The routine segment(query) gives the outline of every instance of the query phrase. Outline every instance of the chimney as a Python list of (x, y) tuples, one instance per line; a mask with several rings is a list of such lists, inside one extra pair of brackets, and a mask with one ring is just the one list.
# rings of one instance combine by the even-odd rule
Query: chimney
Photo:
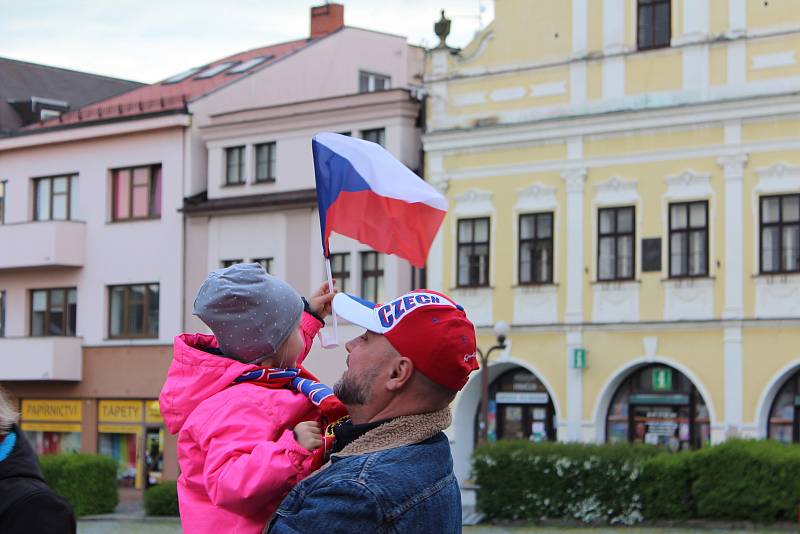
[(310, 16), (310, 38), (316, 38), (321, 37), (344, 27), (344, 5), (336, 3), (327, 3), (324, 5), (311, 7)]

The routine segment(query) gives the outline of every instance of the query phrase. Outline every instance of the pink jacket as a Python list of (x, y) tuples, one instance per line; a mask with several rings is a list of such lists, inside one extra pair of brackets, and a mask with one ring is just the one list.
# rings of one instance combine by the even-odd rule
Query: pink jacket
[[(202, 347), (219, 347), (214, 336), (202, 334), (181, 334), (175, 338), (173, 360), (159, 398), (162, 415), (170, 432), (178, 435), (178, 459), (181, 472), (177, 483), (182, 526), (185, 533), (261, 533), (268, 519), (291, 488), (321, 464), (320, 454), (312, 454), (295, 441), (292, 429), (299, 422), (320, 419), (320, 411), (304, 395), (285, 389), (271, 389), (248, 383), (228, 387), (239, 374), (258, 367), (204, 352)], [(306, 347), (298, 360), (298, 367), (308, 353), (320, 325), (316, 319), (304, 313), (301, 322)]]

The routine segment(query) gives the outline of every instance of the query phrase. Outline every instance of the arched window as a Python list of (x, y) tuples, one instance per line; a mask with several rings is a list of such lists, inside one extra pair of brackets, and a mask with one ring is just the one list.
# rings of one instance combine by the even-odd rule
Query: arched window
[(645, 443), (660, 446), (675, 451), (701, 448), (710, 442), (710, 421), (707, 407), (704, 400), (692, 382), (683, 374), (669, 366), (657, 364), (645, 366), (634, 371), (620, 386), (613, 397), (607, 417), (606, 438), (607, 442), (618, 442)]
[(790, 378), (786, 382), (781, 388), (774, 400), (770, 411), (768, 423), (768, 438), (785, 443), (796, 443), (800, 441), (800, 369)]
[[(536, 442), (556, 439), (556, 426), (554, 405), (549, 393), (543, 383), (532, 373), (523, 368), (516, 368), (504, 373), (492, 382), (489, 389), (489, 414), (488, 437), (491, 442), (500, 439), (526, 439)], [(477, 443), (480, 414), (480, 405), (475, 420), (475, 439)]]

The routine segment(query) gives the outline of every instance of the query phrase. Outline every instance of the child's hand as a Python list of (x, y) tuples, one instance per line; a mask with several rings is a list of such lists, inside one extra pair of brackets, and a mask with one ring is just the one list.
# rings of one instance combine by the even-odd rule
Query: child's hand
[(308, 300), (310, 310), (324, 320), (331, 312), (331, 303), (335, 295), (339, 291), (334, 287), (334, 292), (329, 292), (329, 287), (327, 281), (321, 285), (319, 289), (312, 294)]
[(322, 431), (319, 423), (315, 421), (304, 421), (294, 427), (294, 435), (296, 440), (301, 446), (310, 451), (313, 451), (321, 447), (323, 443), (322, 438)]

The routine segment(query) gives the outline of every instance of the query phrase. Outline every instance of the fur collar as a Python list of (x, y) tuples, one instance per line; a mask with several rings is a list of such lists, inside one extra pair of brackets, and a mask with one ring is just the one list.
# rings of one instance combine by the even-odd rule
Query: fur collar
[(449, 406), (437, 411), (421, 414), (397, 417), (369, 431), (345, 447), (342, 451), (332, 454), (337, 457), (345, 457), (359, 455), (415, 444), (429, 439), (450, 426), (452, 419)]

